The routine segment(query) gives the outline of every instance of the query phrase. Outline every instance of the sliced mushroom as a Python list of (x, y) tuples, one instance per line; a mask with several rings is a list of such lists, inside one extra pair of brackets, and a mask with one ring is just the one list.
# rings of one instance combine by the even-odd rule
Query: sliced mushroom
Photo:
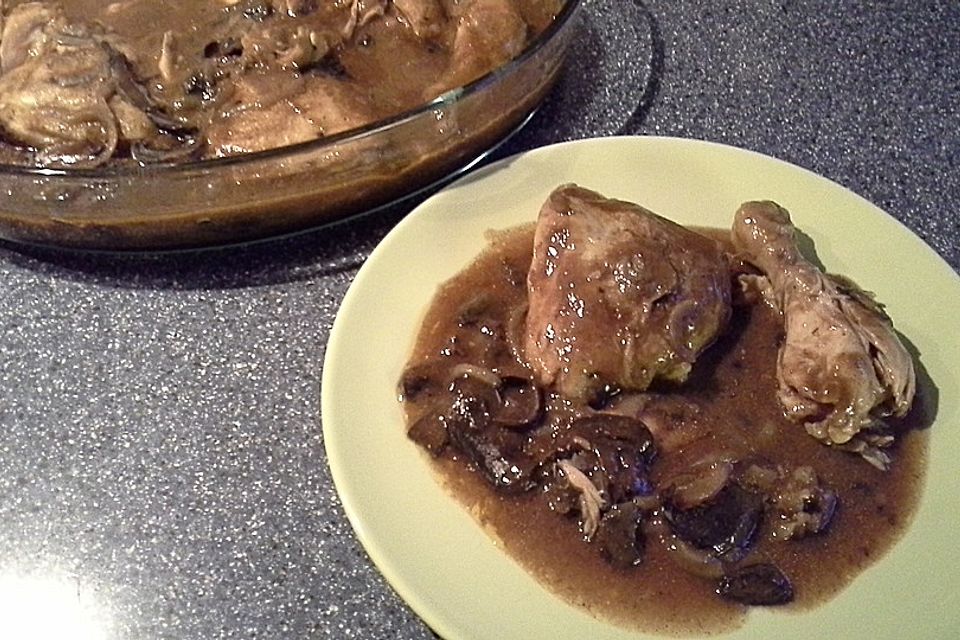
[(497, 490), (506, 493), (519, 493), (531, 489), (536, 485), (533, 476), (534, 465), (526, 458), (493, 439), (490, 428), (490, 417), (482, 401), (476, 398), (463, 398), (457, 400), (451, 414), (447, 418), (446, 426), (450, 441), (475, 464), (478, 471)]
[(540, 389), (531, 378), (525, 378), (514, 376), (506, 376), (501, 379), (501, 383), (498, 389), (499, 397), (499, 403), (493, 414), (494, 421), (499, 425), (509, 428), (521, 428), (529, 426), (538, 421), (543, 412), (543, 396)]
[(747, 491), (734, 484), (730, 484), (720, 491), (712, 501), (690, 509), (681, 509), (673, 504), (668, 504), (665, 513), (672, 531), (681, 539), (700, 549), (709, 550), (725, 562), (736, 562), (745, 555), (754, 541), (759, 527), (763, 511), (763, 499), (758, 495)]
[(645, 550), (645, 538), (641, 527), (642, 511), (633, 501), (612, 506), (602, 517), (596, 535), (595, 541), (605, 559), (614, 566), (621, 568), (627, 568), (638, 565), (642, 562)]
[(449, 363), (439, 360), (428, 360), (407, 368), (403, 373), (398, 385), (398, 396), (402, 402), (416, 403), (421, 404), (429, 401), (446, 392), (448, 387), (449, 369)]
[(542, 410), (542, 394), (529, 380), (513, 376), (502, 377), (487, 368), (467, 363), (452, 365), (442, 360), (429, 360), (408, 368), (401, 377), (398, 390), (401, 401), (409, 403), (419, 416), (408, 430), (409, 437), (435, 455), (441, 452), (449, 444), (466, 456), (496, 489), (508, 492), (525, 491), (535, 484), (534, 475), (537, 465), (522, 451), (526, 439), (519, 429), (540, 417)]
[(415, 421), (409, 428), (407, 433), (408, 437), (435, 456), (440, 454), (445, 448), (449, 441), (445, 416), (429, 412)]
[(143, 165), (150, 164), (181, 162), (199, 157), (201, 147), (200, 142), (192, 138), (188, 143), (178, 146), (172, 146), (165, 148), (151, 146), (139, 141), (132, 144), (130, 148), (130, 155), (132, 159)]
[(760, 563), (742, 567), (723, 577), (720, 581), (716, 592), (722, 597), (748, 605), (768, 606), (785, 604), (793, 600), (794, 594), (792, 585), (786, 575), (774, 565), (765, 563)]
[[(116, 97), (111, 102), (111, 107), (130, 146), (131, 157), (142, 164), (187, 160), (198, 155), (201, 148), (196, 129), (188, 126), (164, 113), (151, 98), (136, 76), (128, 59), (105, 42), (102, 46), (108, 58), (112, 76), (116, 83)], [(124, 123), (130, 121), (133, 117), (142, 122), (143, 133), (135, 136), (129, 134), (123, 127)], [(164, 46), (172, 45), (165, 33)], [(121, 104), (123, 109), (117, 110)]]
[(660, 546), (666, 550), (668, 557), (683, 570), (693, 575), (706, 578), (716, 579), (724, 576), (724, 566), (722, 562), (712, 551), (706, 551), (695, 547), (681, 539), (673, 532), (660, 511), (644, 523)]
[(497, 388), (501, 382), (499, 375), (493, 371), (487, 368), (468, 363), (462, 363), (453, 367), (450, 372), (450, 378), (454, 380), (470, 378), (477, 380), (492, 388)]
[(669, 479), (663, 486), (663, 491), (670, 496), (671, 504), (680, 509), (690, 509), (713, 500), (729, 482), (734, 468), (733, 460), (728, 456), (721, 454), (717, 454), (709, 456), (693, 465), (687, 470)]
[(455, 397), (466, 398), (475, 398), (483, 403), (483, 408), (490, 419), (501, 402), (498, 390), (500, 382), (499, 376), (487, 369), (470, 365), (459, 365), (453, 369), (449, 387)]
[(499, 426), (513, 429), (517, 429), (529, 426), (539, 419), (543, 411), (543, 397), (541, 391), (531, 378), (514, 375), (501, 375), (489, 369), (470, 364), (462, 364), (455, 366), (451, 373), (453, 381), (452, 385), (455, 391), (465, 385), (470, 388), (470, 393), (484, 398), (494, 423)]
[(581, 448), (590, 448), (596, 459), (596, 472), (602, 485), (608, 490), (611, 503), (625, 502), (638, 495), (645, 495), (653, 492), (648, 477), (648, 469), (656, 454), (653, 438), (646, 426), (639, 420), (617, 415), (595, 414), (577, 419), (572, 424), (568, 432), (572, 445)]

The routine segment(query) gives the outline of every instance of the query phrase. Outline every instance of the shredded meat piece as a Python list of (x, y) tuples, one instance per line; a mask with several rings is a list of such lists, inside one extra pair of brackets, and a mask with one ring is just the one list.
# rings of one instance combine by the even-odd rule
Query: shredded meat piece
[(582, 532), (587, 539), (592, 539), (600, 523), (601, 513), (606, 507), (607, 503), (591, 480), (569, 459), (562, 459), (557, 462), (558, 467), (573, 489), (579, 493), (579, 506)]

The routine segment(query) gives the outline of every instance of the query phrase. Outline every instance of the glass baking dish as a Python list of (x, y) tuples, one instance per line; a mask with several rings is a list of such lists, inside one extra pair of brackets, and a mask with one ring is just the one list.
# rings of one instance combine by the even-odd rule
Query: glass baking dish
[(303, 230), (374, 209), (416, 192), (471, 165), (523, 123), (539, 105), (555, 81), (572, 38), (582, 0), (568, 0), (550, 26), (530, 43), (520, 56), (466, 86), (446, 92), (431, 103), (383, 121), (331, 137), (239, 156), (175, 164), (76, 170), (37, 169), (0, 165), (0, 238), (22, 243), (100, 250), (169, 250), (236, 243)]

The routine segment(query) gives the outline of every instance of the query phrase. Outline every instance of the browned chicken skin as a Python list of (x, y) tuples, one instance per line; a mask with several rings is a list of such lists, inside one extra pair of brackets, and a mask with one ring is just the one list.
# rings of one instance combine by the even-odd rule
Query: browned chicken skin
[(902, 416), (909, 410), (915, 391), (915, 373), (912, 359), (899, 339), (883, 309), (868, 294), (846, 279), (824, 273), (802, 256), (794, 239), (795, 229), (786, 210), (771, 202), (751, 202), (743, 204), (735, 216), (732, 232), (733, 243), (747, 260), (763, 272), (767, 299), (784, 315), (785, 339), (778, 356), (779, 399), (790, 419), (804, 424), (809, 433), (824, 443), (857, 451), (874, 465), (885, 469), (890, 457), (882, 450), (894, 440), (881, 419), (888, 416)]
[(575, 185), (563, 185), (554, 191), (541, 209), (534, 242), (533, 259), (528, 278), (529, 305), (525, 330), (525, 356), (543, 384), (554, 384), (563, 395), (582, 400), (607, 388), (643, 390), (656, 378), (683, 382), (698, 354), (711, 343), (725, 325), (730, 315), (729, 269), (716, 243), (633, 204), (611, 199)]

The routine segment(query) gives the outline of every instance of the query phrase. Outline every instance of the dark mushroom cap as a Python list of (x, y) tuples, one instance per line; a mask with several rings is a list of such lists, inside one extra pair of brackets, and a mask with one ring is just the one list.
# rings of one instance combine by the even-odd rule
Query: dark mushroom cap
[(409, 428), (407, 432), (408, 437), (434, 455), (439, 455), (449, 442), (445, 417), (432, 412), (428, 412), (415, 421)]
[(747, 491), (734, 484), (729, 484), (710, 501), (690, 509), (681, 509), (672, 504), (666, 505), (665, 514), (672, 530), (679, 538), (700, 549), (711, 549), (718, 557), (725, 558), (732, 555), (738, 555), (749, 549), (755, 539), (763, 513), (763, 499), (758, 495)]
[(645, 550), (645, 538), (641, 527), (642, 513), (638, 506), (631, 502), (616, 504), (607, 511), (602, 518), (595, 537), (595, 541), (599, 547), (602, 555), (612, 565), (619, 568), (627, 568), (638, 565), (642, 562)]
[(757, 563), (740, 568), (724, 576), (720, 581), (717, 588), (717, 593), (723, 597), (744, 604), (754, 606), (760, 605), (765, 606), (785, 604), (793, 600), (794, 594), (793, 588), (787, 576), (776, 566), (766, 563)]
[(501, 379), (501, 383), (498, 389), (498, 404), (493, 413), (493, 419), (499, 425), (509, 428), (524, 428), (535, 424), (543, 414), (543, 396), (541, 390), (532, 379), (515, 376), (506, 376)]
[(595, 414), (574, 420), (568, 432), (569, 440), (588, 444), (596, 459), (596, 473), (602, 474), (603, 483), (609, 494), (610, 500), (615, 503), (624, 502), (637, 495), (646, 495), (652, 491), (647, 472), (657, 454), (652, 435), (641, 420), (624, 416), (607, 414)]
[(493, 422), (490, 411), (491, 389), (482, 385), (464, 384), (454, 386), (456, 397), (446, 418), (446, 427), (451, 443), (474, 463), (478, 471), (499, 491), (510, 493), (527, 491), (534, 486), (533, 472), (535, 465), (522, 451), (523, 438), (517, 433), (497, 427)]

